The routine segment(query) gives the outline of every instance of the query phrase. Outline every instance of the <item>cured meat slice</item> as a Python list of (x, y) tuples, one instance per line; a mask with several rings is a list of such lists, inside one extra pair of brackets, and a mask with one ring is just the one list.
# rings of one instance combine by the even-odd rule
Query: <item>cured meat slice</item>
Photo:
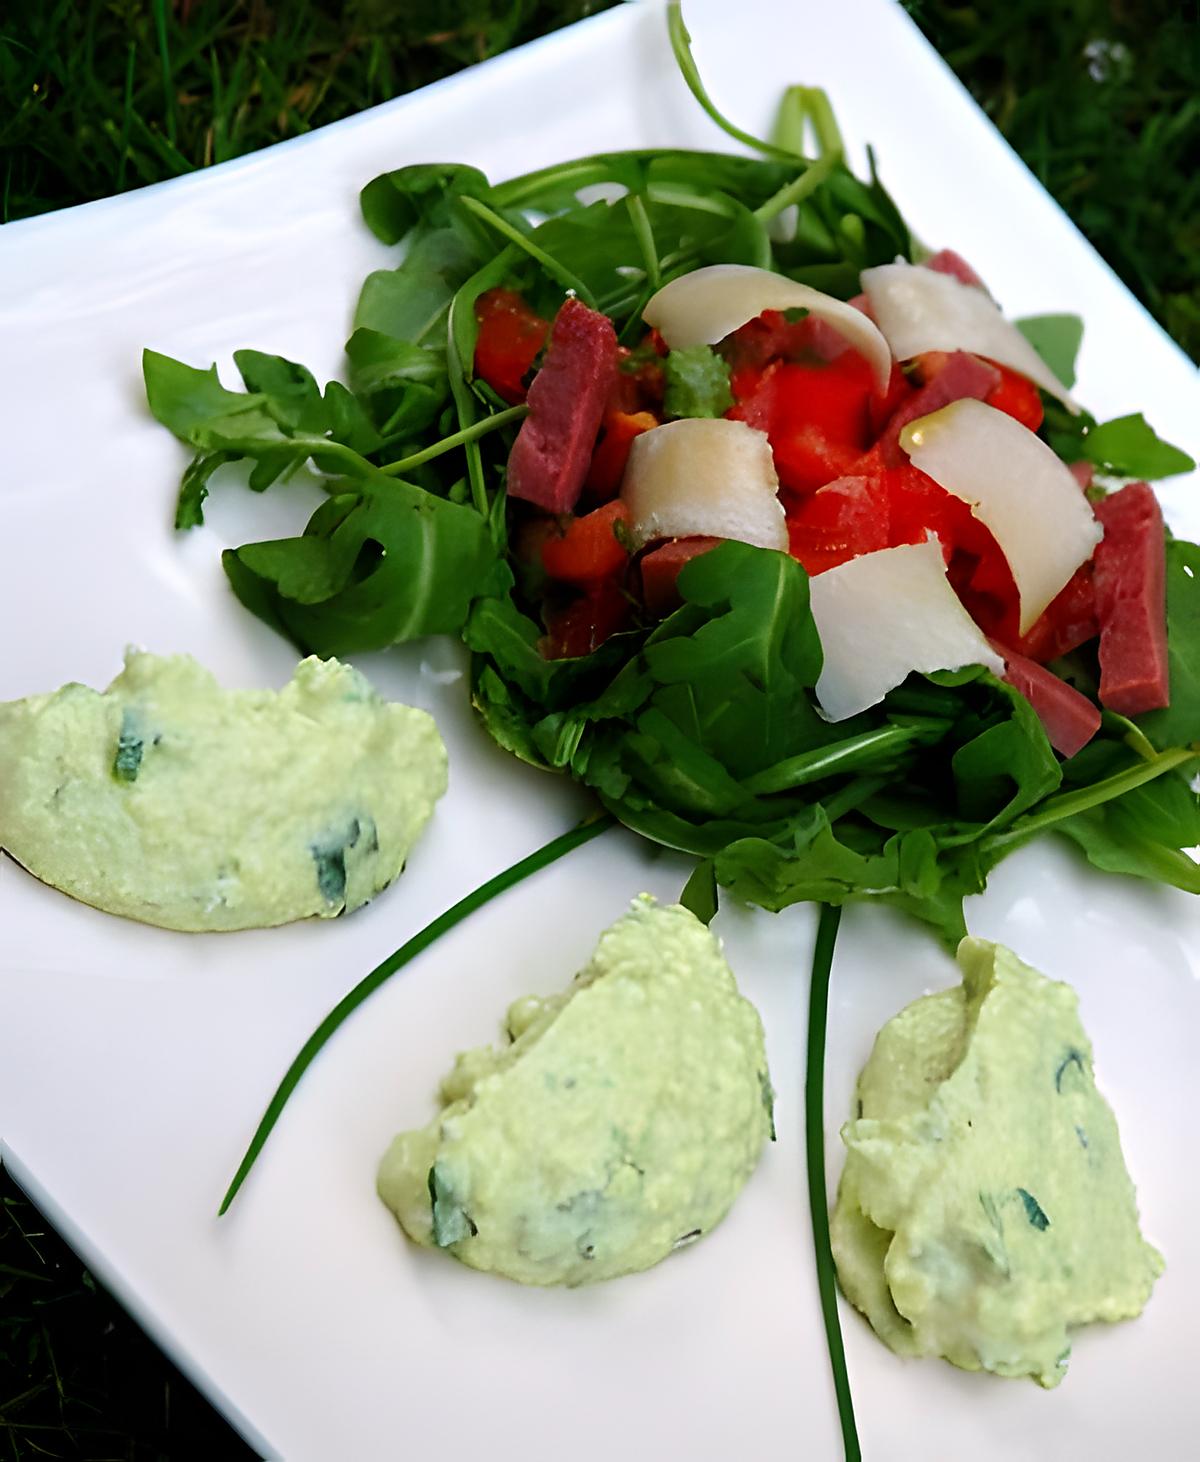
[(1162, 513), (1153, 490), (1144, 482), (1131, 483), (1096, 503), (1094, 513), (1104, 528), (1104, 536), (1094, 555), (1094, 587), (1099, 628), (1100, 700), (1107, 707), (1124, 715), (1137, 715), (1169, 704), (1169, 689), (1165, 599), (1165, 539)]
[(1068, 759), (1088, 743), (1100, 728), (1101, 714), (1098, 708), (1080, 692), (1036, 662), (1007, 648), (991, 639), (990, 644), (1005, 661), (1004, 680), (1025, 696), (1040, 720), (1054, 749)]
[(617, 339), (611, 320), (569, 296), (553, 321), (545, 359), (528, 390), (529, 415), (523, 421), (508, 459), (507, 491), (510, 497), (527, 501), (553, 514), (572, 511), (583, 487), (606, 405), (617, 376)]
[[(891, 468), (907, 462), (907, 457), (899, 445), (899, 434), (903, 427), (956, 401), (968, 398), (983, 401), (1001, 381), (1000, 371), (969, 352), (955, 351), (946, 354), (937, 361), (937, 369), (930, 372), (924, 384), (896, 410), (884, 427), (879, 439), (884, 463)], [(931, 353), (927, 359), (932, 366), (940, 353)]]

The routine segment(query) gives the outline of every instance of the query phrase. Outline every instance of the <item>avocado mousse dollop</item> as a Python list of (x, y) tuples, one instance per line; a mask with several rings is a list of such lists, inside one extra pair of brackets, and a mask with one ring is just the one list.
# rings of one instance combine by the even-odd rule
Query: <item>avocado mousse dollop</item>
[(858, 1116), (842, 1129), (848, 1152), (830, 1232), (842, 1289), (888, 1345), (902, 1355), (939, 1355), (965, 1369), (1032, 1377), (1048, 1388), (1065, 1375), (1071, 1327), (1098, 1320), (1114, 1321), (1139, 1315), (1163, 1266), (1161, 1257), (1140, 1234), (1135, 1193), (1123, 1160), (1114, 1115), (1094, 1084), (1091, 1046), (1080, 1024), (1075, 991), (1034, 971), (1003, 947), (969, 937), (958, 948), (963, 985), (916, 1000), (883, 1027), (858, 1082)]
[(771, 1093), (760, 1016), (741, 995), (715, 936), (682, 906), (660, 906), (645, 894), (602, 936), (590, 961), (565, 994), (519, 1000), (507, 1013), (508, 1046), (462, 1053), (441, 1088), (442, 1109), (428, 1127), (396, 1136), (378, 1170), (378, 1192), (413, 1241), (446, 1249), (462, 1262), (530, 1285), (577, 1285), (645, 1269), (706, 1233), (722, 1219), (756, 1166), (764, 1140), (772, 1134)]
[(356, 669), (333, 660), (305, 659), (283, 690), (222, 690), (210, 672), (186, 655), (160, 656), (130, 650), (123, 670), (103, 694), (79, 684), (0, 705), (0, 846), (39, 879), (101, 910), (178, 931), (232, 930), (276, 925), (310, 916), (331, 917), (357, 908), (394, 880), (447, 785), (447, 757), (437, 726), (425, 711), (384, 701)]

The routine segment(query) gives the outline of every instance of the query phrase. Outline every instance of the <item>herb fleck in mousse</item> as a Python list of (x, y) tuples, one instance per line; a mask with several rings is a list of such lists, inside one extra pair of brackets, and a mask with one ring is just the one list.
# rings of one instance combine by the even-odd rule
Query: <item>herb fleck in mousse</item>
[(705, 926), (681, 906), (661, 907), (644, 895), (603, 935), (589, 963), (565, 994), (520, 1000), (507, 1013), (508, 1046), (462, 1053), (442, 1087), (443, 1109), (428, 1127), (396, 1136), (379, 1169), (378, 1192), (414, 1241), (447, 1249), (463, 1263), (532, 1285), (576, 1285), (644, 1269), (706, 1233), (722, 1219), (752, 1172), (771, 1128), (771, 1095), (761, 1023), (755, 1008), (740, 995), (717, 941)]
[(903, 1355), (941, 1355), (959, 1367), (1033, 1378), (1048, 1388), (1063, 1379), (1070, 1350), (1069, 1326), (1134, 1317), (1144, 1308), (1164, 1261), (1140, 1234), (1134, 1189), (1125, 1167), (1113, 1113), (1094, 1085), (1091, 1047), (1080, 1023), (1074, 991), (1035, 972), (1004, 947), (969, 937), (958, 946), (963, 985), (915, 1001), (884, 1026), (858, 1082), (858, 1116), (842, 1129), (849, 1150), (831, 1227), (832, 1246), (843, 1290), (892, 1349)]
[(383, 701), (358, 671), (333, 660), (305, 659), (283, 691), (226, 691), (191, 657), (128, 653), (124, 670), (103, 694), (78, 684), (0, 706), (0, 845), (39, 879), (99, 909), (167, 928), (192, 932), (272, 926), (314, 915), (328, 918), (356, 908), (394, 881), (447, 784), (446, 751), (432, 718), (424, 711)]

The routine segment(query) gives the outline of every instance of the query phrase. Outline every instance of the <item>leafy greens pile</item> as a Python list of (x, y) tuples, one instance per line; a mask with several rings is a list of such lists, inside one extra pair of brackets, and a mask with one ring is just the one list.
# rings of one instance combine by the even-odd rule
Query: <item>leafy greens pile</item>
[[(364, 221), (401, 258), (364, 282), (347, 348), (349, 384), (319, 385), (302, 365), (246, 349), (235, 356), (245, 390), (228, 391), (216, 376), (147, 350), (143, 367), (151, 411), (195, 452), (182, 480), (176, 526), (200, 524), (211, 474), (229, 462), (248, 460), (250, 489), (262, 492), (311, 460), (329, 494), (300, 537), (249, 544), (223, 555), (232, 588), (247, 607), (308, 653), (343, 656), (439, 633), (460, 635), (472, 652), (472, 701), (494, 739), (523, 760), (576, 777), (631, 829), (702, 860), (687, 899), (710, 912), (719, 886), (770, 910), (801, 900), (885, 899), (927, 922), (950, 944), (964, 934), (962, 896), (982, 890), (990, 868), (1011, 849), (1052, 827), (1069, 835), (1095, 865), (1200, 892), (1200, 871), (1183, 850), (1200, 842), (1200, 801), (1190, 784), (1200, 737), (1200, 547), (1167, 543), (1172, 706), (1136, 722), (1106, 712), (1101, 735), (1067, 763), (1057, 758), (1026, 699), (981, 669), (912, 677), (875, 708), (834, 726), (820, 719), (811, 696), (822, 662), (803, 568), (787, 555), (729, 542), (687, 564), (678, 581), (683, 605), (662, 622), (623, 631), (581, 659), (546, 660), (538, 646), (544, 630), (508, 553), (504, 465), (525, 406), (511, 407), (473, 373), (478, 297), (507, 285), (549, 318), (569, 291), (613, 318), (622, 345), (642, 340), (641, 308), (662, 284), (703, 264), (734, 262), (769, 268), (846, 299), (858, 291), (861, 268), (921, 253), (876, 174), (862, 182), (846, 166), (836, 125), (822, 92), (796, 87), (786, 92), (774, 142), (751, 138), (719, 116), (700, 84), (676, 7), (671, 34), (680, 68), (708, 114), (757, 157), (662, 149), (585, 157), (494, 185), (472, 166), (410, 166), (374, 179), (361, 193)], [(1049, 403), (1043, 435), (1067, 458), (1086, 457), (1111, 476), (1159, 477), (1192, 465), (1136, 416), (1099, 426)], [(1025, 332), (1062, 377), (1070, 379), (1081, 326), (1072, 316), (1024, 321)], [(1095, 661), (1079, 651), (1057, 669), (1094, 697)], [(680, 378), (678, 400), (697, 395), (695, 384)], [(803, 155), (806, 132), (816, 137), (816, 157)]]

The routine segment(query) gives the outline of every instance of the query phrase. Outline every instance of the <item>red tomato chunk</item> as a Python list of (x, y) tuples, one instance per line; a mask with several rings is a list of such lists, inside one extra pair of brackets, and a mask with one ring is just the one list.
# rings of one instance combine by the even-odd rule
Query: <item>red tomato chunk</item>
[(560, 532), (547, 535), (541, 545), (542, 564), (549, 577), (566, 583), (587, 584), (618, 574), (628, 562), (628, 551), (618, 536), (618, 526), (628, 522), (628, 512), (623, 501), (616, 499), (582, 517), (570, 519)]
[(479, 328), (474, 361), (474, 372), (511, 404), (522, 403), (526, 399), (525, 377), (543, 346), (549, 327), (548, 322), (536, 314), (515, 291), (494, 288), (480, 296), (475, 308)]
[(713, 548), (723, 540), (714, 537), (694, 536), (671, 540), (645, 554), (641, 559), (640, 567), (643, 601), (648, 612), (656, 617), (663, 617), (681, 603), (677, 585), (678, 576), (685, 564), (695, 557)]
[(542, 654), (548, 659), (577, 658), (592, 652), (628, 623), (632, 614), (630, 601), (619, 584), (614, 579), (606, 579), (590, 587), (580, 596), (566, 606), (547, 614), (547, 633), (540, 644)]

